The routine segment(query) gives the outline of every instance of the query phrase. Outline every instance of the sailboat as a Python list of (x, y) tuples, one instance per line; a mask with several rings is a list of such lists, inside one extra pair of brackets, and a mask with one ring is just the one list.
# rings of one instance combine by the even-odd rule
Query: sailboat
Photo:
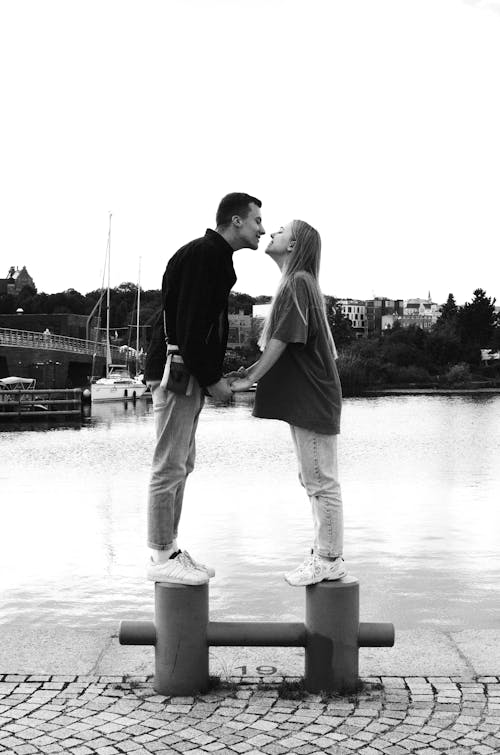
[[(105, 377), (96, 380), (91, 383), (90, 392), (92, 402), (125, 400), (130, 399), (134, 400), (143, 396), (147, 389), (141, 378), (131, 376), (126, 365), (120, 364), (112, 364), (111, 359), (110, 336), (110, 262), (111, 240), (111, 220), (112, 216), (110, 212), (106, 255), (107, 275), (106, 322), (106, 370)], [(138, 285), (137, 328), (137, 346), (139, 341), (139, 309), (140, 285)]]

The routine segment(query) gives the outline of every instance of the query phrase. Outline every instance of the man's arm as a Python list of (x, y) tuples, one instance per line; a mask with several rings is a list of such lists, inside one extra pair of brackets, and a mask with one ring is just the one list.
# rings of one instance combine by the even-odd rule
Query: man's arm
[(212, 328), (218, 327), (217, 321), (220, 314), (217, 310), (217, 269), (212, 260), (201, 249), (200, 254), (191, 258), (184, 267), (180, 276), (176, 323), (176, 332), (179, 346), (186, 366), (196, 378), (202, 387), (212, 386), (218, 383), (222, 377), (221, 365), (214, 362), (214, 355), (210, 345), (210, 333)]
[(222, 377), (220, 380), (213, 384), (205, 387), (208, 392), (215, 400), (223, 403), (227, 403), (232, 397), (232, 390), (226, 378)]

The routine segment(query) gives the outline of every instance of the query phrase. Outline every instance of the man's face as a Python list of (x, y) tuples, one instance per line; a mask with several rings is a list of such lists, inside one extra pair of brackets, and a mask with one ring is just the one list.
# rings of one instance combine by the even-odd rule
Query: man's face
[(261, 236), (265, 234), (265, 230), (262, 224), (261, 209), (255, 203), (249, 203), (249, 212), (246, 218), (240, 218), (240, 224), (238, 228), (238, 234), (241, 244), (241, 248), (248, 248), (257, 250)]

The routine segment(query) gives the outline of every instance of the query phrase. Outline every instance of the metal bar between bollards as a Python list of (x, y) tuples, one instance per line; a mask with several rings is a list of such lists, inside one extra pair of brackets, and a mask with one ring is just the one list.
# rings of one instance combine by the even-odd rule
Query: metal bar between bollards
[(278, 622), (209, 622), (207, 629), (207, 642), (209, 646), (251, 646), (262, 647), (267, 646), (276, 647), (280, 646), (287, 647), (305, 647), (307, 642), (306, 626), (302, 623)]
[(395, 630), (393, 624), (380, 622), (376, 623), (366, 623), (362, 622), (359, 624), (358, 637), (358, 647), (393, 647), (395, 642)]
[(154, 623), (150, 621), (129, 621), (125, 620), (120, 623), (119, 634), (119, 643), (123, 645), (156, 645), (156, 629)]

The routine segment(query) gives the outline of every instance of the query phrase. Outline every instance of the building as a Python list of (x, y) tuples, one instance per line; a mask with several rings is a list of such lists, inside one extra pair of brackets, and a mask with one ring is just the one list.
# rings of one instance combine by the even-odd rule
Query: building
[(400, 320), (403, 314), (403, 300), (399, 299), (394, 300), (383, 297), (376, 297), (365, 302), (366, 306), (366, 330), (368, 336), (376, 335), (380, 335), (382, 331), (392, 328), (395, 322)]
[(258, 341), (263, 330), (267, 318), (271, 310), (272, 305), (272, 301), (260, 304), (254, 304), (252, 308), (252, 337)]
[(427, 300), (418, 298), (405, 300), (403, 310), (403, 315), (401, 321), (402, 327), (410, 327), (412, 326), (419, 327), (424, 330), (430, 330), (440, 317), (441, 311), (441, 305), (434, 303), (429, 292)]
[(366, 301), (362, 300), (348, 298), (346, 299), (339, 299), (337, 302), (337, 307), (340, 307), (342, 315), (351, 322), (352, 327), (355, 333), (356, 337), (363, 337), (367, 335)]
[(244, 314), (241, 309), (238, 314), (229, 314), (228, 317), (229, 324), (228, 343), (228, 347), (242, 347), (252, 336), (253, 332), (253, 316)]
[(21, 270), (12, 266), (9, 270), (7, 278), (0, 278), (0, 295), (7, 295), (5, 294), (15, 295), (19, 294), (24, 287), (28, 286), (36, 290), (36, 287), (33, 279), (24, 265)]
[(261, 304), (253, 304), (252, 310), (253, 318), (258, 319), (264, 319), (268, 316), (272, 306), (272, 302)]
[(487, 364), (492, 361), (500, 360), (500, 351), (494, 351), (491, 349), (481, 349), (481, 360), (482, 364)]

